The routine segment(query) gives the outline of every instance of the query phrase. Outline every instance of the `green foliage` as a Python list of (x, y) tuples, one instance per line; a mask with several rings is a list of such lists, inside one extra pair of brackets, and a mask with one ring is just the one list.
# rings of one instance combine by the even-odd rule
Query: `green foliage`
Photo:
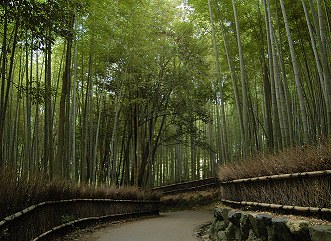
[[(4, 166), (14, 163), (20, 173), (34, 169), (42, 169), (51, 175), (54, 156), (54, 148), (58, 146), (60, 131), (59, 115), (64, 113), (67, 148), (64, 152), (65, 160), (62, 167), (67, 173), (66, 177), (80, 181), (137, 184), (137, 179), (144, 185), (154, 177), (163, 176), (156, 182), (164, 182), (173, 178), (176, 169), (186, 169), (186, 177), (194, 177), (201, 165), (201, 172), (211, 173), (216, 164), (243, 155), (239, 121), (243, 106), (242, 87), (239, 82), (240, 71), (238, 47), (232, 1), (210, 1), (213, 23), (210, 22), (208, 2), (200, 0), (179, 1), (163, 0), (116, 1), (112, 0), (91, 1), (41, 0), (9, 0), (0, 2), (0, 39), (2, 44), (1, 73), (0, 100), (1, 109), (7, 97), (9, 113), (4, 120), (3, 141), (0, 141)], [(266, 104), (266, 78), (274, 85), (270, 71), (269, 60), (272, 56), (268, 51), (266, 33), (265, 10), (262, 1), (238, 1), (237, 6), (245, 70), (249, 118), (246, 133), (251, 144), (249, 153), (266, 150), (269, 136), (266, 126), (268, 110)], [(305, 17), (300, 2), (285, 1), (291, 31), (300, 68), (301, 83), (304, 91), (310, 131), (315, 140), (325, 132), (326, 106), (323, 99), (322, 86), (316, 77), (318, 73)], [(294, 120), (289, 124), (293, 138), (290, 144), (302, 142), (301, 119), (287, 38), (279, 2), (271, 1), (271, 11), (278, 65), (285, 63), (279, 75), (281, 86), (288, 95), (289, 107)], [(270, 117), (277, 136), (279, 113), (273, 112)], [(216, 62), (212, 38), (212, 25), (215, 29), (216, 43), (219, 58)], [(61, 112), (61, 91), (67, 89), (65, 100), (66, 113)], [(323, 8), (323, 17), (327, 17), (329, 3), (325, 1)], [(227, 39), (229, 60), (227, 56), (221, 26)], [(47, 137), (52, 144), (49, 148), (50, 158), (45, 158), (44, 153), (48, 152)], [(238, 107), (234, 93), (234, 85), (238, 90)], [(281, 106), (279, 95), (272, 105)], [(234, 66), (230, 71), (229, 64), (232, 60)], [(282, 147), (280, 143), (275, 143), (275, 148)], [(311, 17), (313, 9), (308, 9)], [(275, 138), (280, 142), (282, 136)]]

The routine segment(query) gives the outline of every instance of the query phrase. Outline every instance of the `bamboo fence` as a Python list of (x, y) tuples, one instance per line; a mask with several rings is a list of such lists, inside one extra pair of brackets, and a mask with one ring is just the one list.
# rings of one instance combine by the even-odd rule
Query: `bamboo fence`
[(310, 177), (314, 177), (331, 175), (331, 170), (325, 170), (321, 171), (305, 172), (300, 173), (282, 174), (265, 176), (248, 178), (241, 179), (237, 179), (229, 181), (221, 182), (221, 185), (223, 185), (235, 183), (254, 182), (259, 181), (276, 180), (287, 179), (298, 178), (303, 177), (301, 178)]
[(284, 174), (246, 178), (220, 182), (221, 189), (222, 203), (245, 206), (250, 206), (260, 208), (268, 208), (278, 210), (284, 210), (296, 212), (300, 212), (303, 214), (308, 214), (325, 215), (329, 219), (331, 212), (331, 170), (325, 170), (319, 171), (298, 173)]
[(82, 222), (112, 218), (128, 217), (129, 215), (139, 216), (159, 214), (160, 200), (125, 200), (103, 199), (69, 199), (71, 200), (48, 201), (33, 205), (3, 219), (0, 223), (0, 240), (12, 240), (19, 241), (32, 240), (34, 239), (39, 240), (53, 232)]
[(216, 178), (207, 178), (205, 179), (197, 180), (193, 181), (189, 181), (185, 182), (172, 184), (153, 188), (153, 191), (157, 191), (162, 193), (165, 194), (176, 193), (206, 188), (211, 187), (219, 186), (219, 180)]

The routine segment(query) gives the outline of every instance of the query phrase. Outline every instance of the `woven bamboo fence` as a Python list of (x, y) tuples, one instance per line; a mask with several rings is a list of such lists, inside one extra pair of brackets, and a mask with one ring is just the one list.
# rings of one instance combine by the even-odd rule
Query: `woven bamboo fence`
[(185, 182), (172, 184), (153, 188), (153, 191), (162, 192), (160, 193), (167, 194), (171, 194), (189, 191), (199, 190), (211, 187), (218, 187), (219, 185), (219, 180), (216, 178), (207, 178), (205, 179), (197, 180), (193, 181), (189, 181)]
[(55, 230), (60, 229), (69, 225), (73, 225), (79, 222), (97, 220), (110, 217), (135, 215), (133, 216), (153, 215), (158, 214), (160, 204), (159, 200), (123, 200), (101, 199), (72, 199), (74, 200), (50, 201), (41, 203), (31, 206), (0, 221), (0, 240), (17, 241), (39, 240), (44, 237), (49, 233)]
[(323, 171), (319, 171), (300, 173), (285, 174), (265, 176), (241, 179), (233, 180), (225, 182), (221, 182), (221, 188), (220, 188), (222, 200), (224, 203), (237, 205), (242, 205), (263, 208), (292, 211), (304, 213), (310, 213), (318, 215), (330, 217), (331, 211), (331, 170), (325, 170)]

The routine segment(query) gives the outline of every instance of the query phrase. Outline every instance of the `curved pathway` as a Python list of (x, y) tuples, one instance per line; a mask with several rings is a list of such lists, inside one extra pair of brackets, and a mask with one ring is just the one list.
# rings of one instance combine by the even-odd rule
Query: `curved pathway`
[(194, 241), (198, 240), (194, 236), (194, 229), (198, 226), (211, 221), (213, 216), (211, 211), (203, 211), (186, 211), (163, 213), (159, 216), (150, 218), (121, 224), (101, 229), (91, 234), (81, 238), (82, 241)]

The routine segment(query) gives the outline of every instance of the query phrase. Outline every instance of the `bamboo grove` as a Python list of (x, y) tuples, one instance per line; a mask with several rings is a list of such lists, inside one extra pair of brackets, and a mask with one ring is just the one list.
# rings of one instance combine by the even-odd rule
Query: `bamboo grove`
[(214, 176), (218, 165), (237, 160), (261, 152), (275, 152), (294, 145), (316, 144), (331, 137), (330, 22), (330, 0), (225, 0), (181, 0), (82, 0), (5, 0), (0, 2), (0, 39), (1, 43), (0, 70), (0, 166), (16, 170), (19, 175), (42, 173), (51, 179), (56, 178), (98, 184), (150, 186), (179, 181)]

